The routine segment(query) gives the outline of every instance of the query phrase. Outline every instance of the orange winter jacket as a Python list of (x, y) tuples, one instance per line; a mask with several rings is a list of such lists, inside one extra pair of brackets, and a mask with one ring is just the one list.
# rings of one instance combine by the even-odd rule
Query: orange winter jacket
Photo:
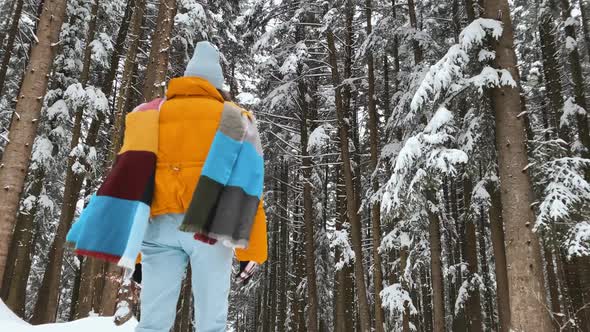
[[(174, 78), (169, 83), (165, 101), (160, 108), (159, 121), (159, 136), (155, 182), (155, 187), (151, 211), (152, 216), (170, 213), (185, 213), (189, 205), (198, 181), (211, 144), (214, 138), (221, 116), (224, 100), (220, 93), (206, 80), (195, 77)], [(253, 226), (248, 248), (244, 249), (236, 249), (237, 259), (241, 261), (254, 261), (260, 264), (267, 260), (267, 240), (266, 217), (261, 199)]]

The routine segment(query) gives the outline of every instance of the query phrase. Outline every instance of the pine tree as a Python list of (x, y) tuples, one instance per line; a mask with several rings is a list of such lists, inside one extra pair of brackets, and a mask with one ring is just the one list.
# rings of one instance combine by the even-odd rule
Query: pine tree
[[(523, 119), (518, 117), (522, 109), (518, 85), (515, 86), (506, 86), (492, 89), (492, 103), (495, 114), (496, 130), (496, 144), (498, 151), (498, 159), (502, 206), (502, 217), (504, 221), (506, 250), (510, 304), (510, 318), (509, 329), (516, 330), (549, 331), (551, 324), (545, 306), (542, 269), (539, 242), (532, 230), (534, 215), (530, 207), (533, 201), (530, 179), (525, 170), (528, 163)], [(507, 69), (517, 84), (519, 80), (513, 43), (513, 33), (509, 7), (506, 0), (485, 1), (485, 12), (484, 17), (501, 20), (503, 24), (503, 34), (493, 46), (496, 52), (495, 63), (498, 69)]]
[(59, 33), (65, 14), (66, 0), (45, 0), (42, 13), (39, 19), (39, 28), (37, 34), (37, 43), (33, 46), (26, 72), (24, 76), (17, 103), (11, 123), (7, 144), (2, 155), (2, 166), (0, 170), (0, 187), (2, 187), (2, 194), (0, 198), (0, 239), (0, 280), (4, 273), (7, 255), (12, 236), (13, 227), (15, 223), (20, 196), (23, 190), (25, 177), (29, 164), (29, 159), (37, 127), (44, 94), (47, 89), (48, 77), (56, 49), (55, 44), (58, 40)]

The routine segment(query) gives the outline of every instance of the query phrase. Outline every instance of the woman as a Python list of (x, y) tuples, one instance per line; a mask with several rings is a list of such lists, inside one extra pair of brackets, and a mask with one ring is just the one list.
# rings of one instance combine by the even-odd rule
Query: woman
[(173, 325), (183, 277), (187, 264), (191, 263), (197, 332), (225, 332), (233, 251), (240, 262), (240, 281), (247, 282), (258, 265), (267, 259), (266, 219), (262, 201), (263, 161), (260, 143), (253, 116), (233, 103), (226, 101), (221, 90), (224, 82), (217, 49), (208, 42), (199, 42), (182, 78), (175, 78), (169, 82), (165, 99), (142, 104), (127, 116), (124, 143), (116, 162), (105, 181), (68, 234), (68, 241), (74, 243), (78, 254), (102, 258), (131, 268), (141, 247), (142, 268), (141, 320), (135, 332), (168, 332)]

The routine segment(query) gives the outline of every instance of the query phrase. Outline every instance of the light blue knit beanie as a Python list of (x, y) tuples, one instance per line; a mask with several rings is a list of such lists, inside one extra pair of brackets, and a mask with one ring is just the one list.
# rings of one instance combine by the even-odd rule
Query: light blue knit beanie
[(214, 45), (207, 41), (202, 41), (197, 43), (195, 48), (193, 57), (189, 62), (185, 71), (184, 76), (196, 76), (207, 80), (218, 89), (222, 89), (223, 87), (224, 79), (220, 62), (220, 57), (219, 52)]

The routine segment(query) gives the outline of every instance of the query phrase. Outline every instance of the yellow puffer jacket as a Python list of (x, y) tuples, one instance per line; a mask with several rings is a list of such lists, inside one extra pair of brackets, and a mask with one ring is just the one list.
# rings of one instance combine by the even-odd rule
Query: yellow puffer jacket
[[(170, 213), (185, 213), (190, 203), (192, 195), (198, 181), (211, 144), (215, 135), (221, 116), (224, 100), (220, 93), (208, 81), (195, 77), (183, 77), (170, 80), (166, 96), (166, 100), (160, 109), (159, 122), (159, 141), (155, 181), (155, 188), (151, 210), (152, 216)], [(262, 264), (267, 258), (267, 240), (266, 217), (261, 199), (253, 226), (248, 249), (236, 249), (237, 259), (241, 261), (254, 261)]]

